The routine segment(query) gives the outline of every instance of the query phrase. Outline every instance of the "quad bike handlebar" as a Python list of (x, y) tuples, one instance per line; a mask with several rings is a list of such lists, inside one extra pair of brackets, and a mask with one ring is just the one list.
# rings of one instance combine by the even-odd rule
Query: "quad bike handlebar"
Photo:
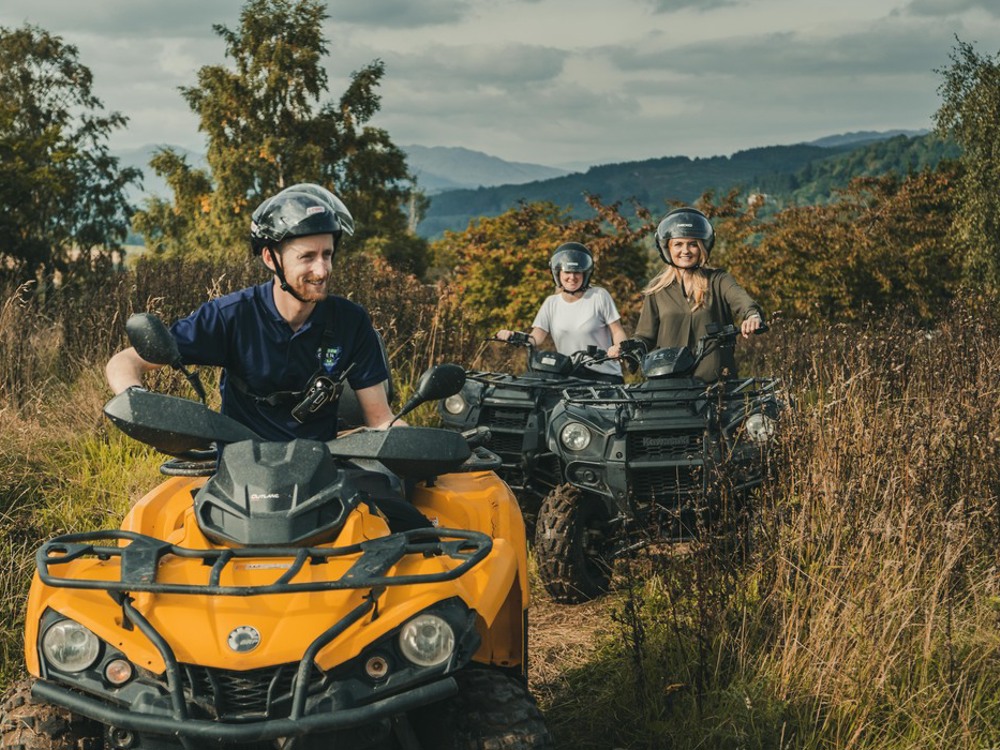
[[(694, 352), (694, 364), (690, 367), (692, 371), (707, 355), (717, 348), (727, 346), (733, 346), (736, 340), (741, 334), (741, 329), (731, 324), (722, 325), (716, 324), (709, 324), (707, 333), (699, 339)], [(619, 353), (617, 357), (604, 357), (608, 359), (618, 359), (624, 361), (631, 370), (641, 365), (644, 357), (650, 353), (645, 342), (640, 339), (633, 338), (622, 341), (619, 345)], [(762, 321), (760, 325), (752, 334), (759, 335), (770, 330), (768, 324)]]

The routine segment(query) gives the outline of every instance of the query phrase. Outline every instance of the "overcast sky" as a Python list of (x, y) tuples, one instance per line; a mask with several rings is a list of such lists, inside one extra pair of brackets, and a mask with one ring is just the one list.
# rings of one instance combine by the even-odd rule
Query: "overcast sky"
[[(330, 101), (340, 97), (350, 74), (378, 57), (386, 62), (381, 111), (376, 120), (399, 145), (460, 146), (516, 161), (553, 165), (606, 163), (663, 156), (722, 156), (750, 147), (795, 143), (850, 131), (930, 128), (940, 100), (937, 90), (957, 39), (973, 44), (981, 56), (1000, 51), (1000, 0), (329, 0), (325, 35), (329, 42)], [(0, 0), (0, 26), (38, 25), (77, 46), (81, 60), (94, 74), (96, 92), (108, 108), (124, 113), (131, 123), (111, 141), (116, 149), (161, 142), (204, 151), (196, 119), (177, 90), (195, 83), (198, 67), (224, 61), (224, 42), (211, 30), (214, 23), (237, 29), (243, 0)]]

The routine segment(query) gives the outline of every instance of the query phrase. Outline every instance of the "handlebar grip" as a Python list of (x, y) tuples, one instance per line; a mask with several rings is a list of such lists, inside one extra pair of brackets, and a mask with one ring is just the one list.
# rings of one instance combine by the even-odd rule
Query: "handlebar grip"
[(645, 354), (646, 352), (646, 343), (639, 339), (624, 339), (619, 345), (619, 349), (622, 354), (636, 353)]
[(466, 439), (470, 447), (474, 447), (483, 445), (489, 442), (492, 436), (491, 428), (481, 425), (459, 433)]

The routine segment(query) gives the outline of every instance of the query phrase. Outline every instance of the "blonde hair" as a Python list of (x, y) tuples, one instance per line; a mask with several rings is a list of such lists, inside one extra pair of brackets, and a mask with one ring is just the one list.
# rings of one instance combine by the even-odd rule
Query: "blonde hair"
[[(707, 253), (703, 241), (698, 238), (697, 242), (700, 254), (698, 267), (689, 270), (681, 269), (669, 264), (642, 290), (642, 294), (648, 296), (668, 287), (675, 282), (680, 283), (693, 311), (700, 309), (707, 304), (709, 296), (709, 289), (708, 276), (703, 265), (707, 257)], [(664, 251), (669, 253), (669, 248)]]

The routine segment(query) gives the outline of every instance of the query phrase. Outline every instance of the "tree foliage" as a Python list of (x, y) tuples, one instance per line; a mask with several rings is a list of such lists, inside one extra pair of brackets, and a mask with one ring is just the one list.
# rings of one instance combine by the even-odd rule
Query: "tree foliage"
[(604, 206), (594, 196), (587, 199), (597, 214), (588, 220), (569, 219), (566, 211), (550, 203), (524, 203), (496, 217), (483, 218), (471, 223), (464, 232), (448, 232), (431, 247), (438, 265), (454, 269), (448, 279), (454, 298), (462, 307), (465, 319), (485, 332), (504, 327), (527, 330), (543, 300), (555, 291), (548, 261), (558, 245), (571, 241), (586, 244), (595, 258), (594, 283), (608, 289), (624, 317), (635, 307), (639, 284), (645, 273), (646, 255), (640, 240), (650, 232), (649, 213), (639, 209), (640, 229), (633, 230), (616, 205)]
[(1000, 196), (996, 190), (1000, 180), (1000, 56), (980, 56), (970, 44), (959, 41), (957, 48), (951, 50), (951, 67), (940, 71), (944, 79), (938, 90), (944, 100), (935, 117), (939, 131), (954, 138), (962, 148), (961, 160), (964, 170), (957, 186), (958, 209), (955, 215), (955, 228), (964, 248), (964, 271), (967, 280), (975, 286), (984, 286), (993, 291), (1000, 290)]
[(107, 142), (110, 133), (126, 124), (126, 118), (117, 112), (105, 113), (102, 102), (91, 93), (92, 72), (79, 61), (77, 48), (39, 28), (27, 25), (17, 29), (0, 28), (0, 261), (20, 279), (69, 268), (78, 249), (83, 268), (119, 247), (127, 235), (130, 210), (124, 190), (139, 179), (139, 170), (119, 167), (118, 159), (110, 155)]
[(718, 233), (729, 238), (712, 257), (736, 276), (770, 313), (828, 321), (859, 320), (874, 312), (899, 309), (924, 320), (933, 320), (959, 289), (961, 269), (955, 262), (950, 222), (954, 209), (954, 187), (962, 170), (954, 163), (943, 163), (936, 169), (922, 171), (903, 179), (893, 175), (855, 179), (833, 202), (820, 206), (797, 206), (783, 210), (766, 221), (757, 221), (754, 207), (720, 227)]
[(340, 196), (355, 216), (358, 231), (349, 246), (373, 249), (399, 264), (422, 272), (426, 244), (408, 235), (408, 213), (414, 188), (402, 151), (393, 144), (387, 132), (368, 124), (381, 106), (377, 90), (386, 68), (379, 59), (353, 74), (345, 92), (337, 102), (323, 102), (329, 83), (322, 61), (329, 49), (321, 31), (326, 4), (317, 0), (250, 0), (242, 9), (239, 28), (212, 27), (226, 43), (226, 57), (232, 64), (201, 67), (196, 86), (182, 88), (183, 96), (200, 119), (199, 129), (206, 135), (208, 171), (195, 169), (170, 149), (159, 153), (150, 164), (173, 188), (173, 201), (152, 201), (136, 218), (136, 228), (144, 234), (148, 245), (168, 254), (225, 255), (244, 251), (250, 213), (263, 198), (295, 182), (319, 182)]

